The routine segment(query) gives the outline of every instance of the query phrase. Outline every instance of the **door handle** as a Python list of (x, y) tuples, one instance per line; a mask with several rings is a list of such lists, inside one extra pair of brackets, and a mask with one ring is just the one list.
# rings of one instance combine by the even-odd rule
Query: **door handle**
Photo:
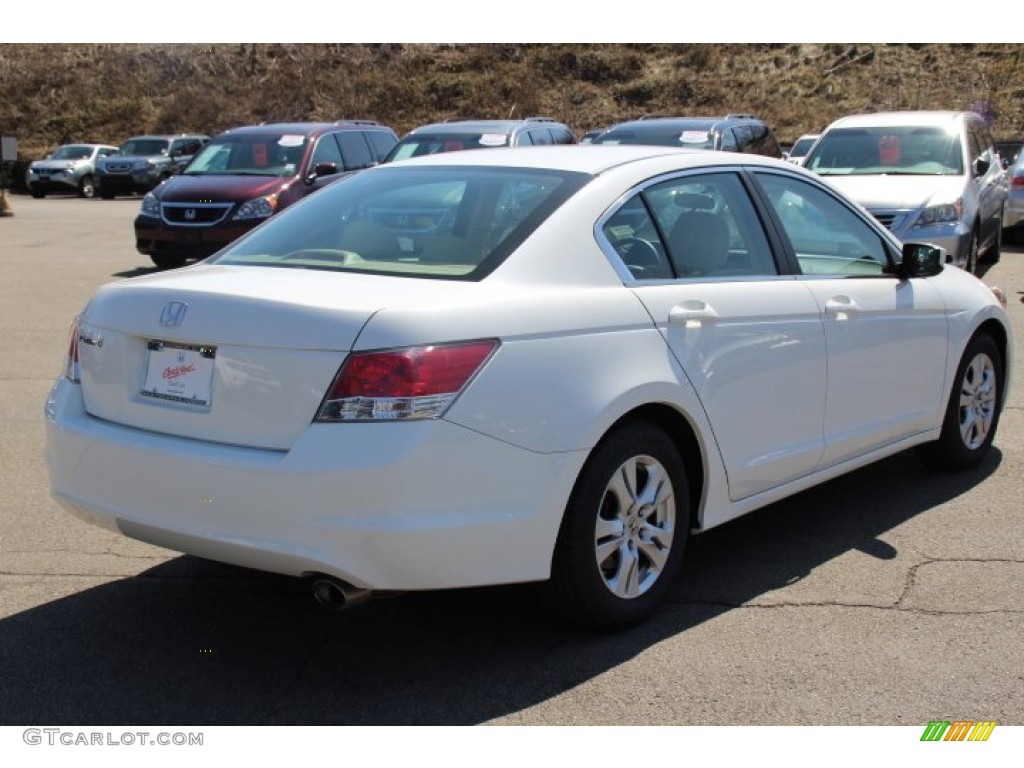
[(699, 327), (705, 322), (718, 319), (719, 315), (709, 304), (699, 300), (689, 300), (675, 306), (669, 311), (669, 325), (688, 327)]
[(851, 313), (858, 312), (860, 308), (856, 301), (848, 296), (843, 295), (839, 295), (828, 299), (825, 303), (825, 309), (827, 313), (835, 315), (837, 320), (846, 320)]

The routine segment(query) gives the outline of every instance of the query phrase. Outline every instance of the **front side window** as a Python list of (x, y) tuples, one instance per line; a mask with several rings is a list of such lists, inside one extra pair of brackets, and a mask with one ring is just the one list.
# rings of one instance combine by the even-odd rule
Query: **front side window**
[(760, 172), (757, 176), (794, 252), (802, 273), (812, 275), (878, 276), (884, 274), (889, 263), (889, 251), (882, 237), (851, 210), (823, 190), (800, 179), (782, 175)]
[(223, 252), (213, 263), (374, 273), (413, 277), (479, 280), (491, 272), (563, 202), (591, 178), (585, 174), (529, 169), (474, 167), (405, 167), (396, 163), (342, 179), (279, 214)]
[[(358, 131), (348, 131), (335, 134), (344, 158), (344, 168), (348, 170), (358, 170), (371, 166), (374, 162), (370, 148), (362, 132)], [(338, 165), (341, 171), (342, 166)]]

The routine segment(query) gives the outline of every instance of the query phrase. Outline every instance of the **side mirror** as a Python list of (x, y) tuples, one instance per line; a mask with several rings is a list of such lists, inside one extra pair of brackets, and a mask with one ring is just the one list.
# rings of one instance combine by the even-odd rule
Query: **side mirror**
[(312, 173), (307, 176), (307, 181), (312, 181), (318, 178), (338, 173), (338, 169), (336, 163), (332, 162), (322, 162), (315, 165)]
[(898, 273), (901, 279), (908, 279), (916, 277), (931, 277), (939, 274), (950, 259), (946, 250), (940, 247), (924, 243), (905, 243), (902, 249), (902, 261)]

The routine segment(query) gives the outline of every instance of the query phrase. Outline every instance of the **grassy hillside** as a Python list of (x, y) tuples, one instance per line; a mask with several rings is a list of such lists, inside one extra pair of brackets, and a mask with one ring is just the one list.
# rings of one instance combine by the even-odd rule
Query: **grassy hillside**
[(768, 120), (784, 142), (847, 113), (895, 109), (962, 109), (984, 100), (995, 108), (994, 134), (1004, 138), (1024, 137), (1024, 44), (778, 44), (479, 44), (205, 44), (0, 44), (0, 131), (18, 137), (22, 159), (37, 157), (67, 141), (120, 142), (135, 133), (197, 131), (213, 134), (236, 125), (287, 119), (375, 118), (394, 127), (400, 134), (422, 123), (456, 117), (552, 116), (565, 121), (578, 132), (646, 113), (698, 115), (752, 112)]

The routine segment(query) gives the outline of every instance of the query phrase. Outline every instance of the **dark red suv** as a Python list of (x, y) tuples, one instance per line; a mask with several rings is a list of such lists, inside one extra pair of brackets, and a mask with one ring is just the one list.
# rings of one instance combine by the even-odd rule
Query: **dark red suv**
[(391, 128), (369, 120), (350, 120), (331, 123), (278, 123), (236, 128), (220, 134), (204, 147), (183, 171), (146, 194), (135, 222), (136, 249), (162, 268), (181, 266), (189, 259), (207, 257), (295, 201), (352, 172), (378, 164), (399, 140)]

